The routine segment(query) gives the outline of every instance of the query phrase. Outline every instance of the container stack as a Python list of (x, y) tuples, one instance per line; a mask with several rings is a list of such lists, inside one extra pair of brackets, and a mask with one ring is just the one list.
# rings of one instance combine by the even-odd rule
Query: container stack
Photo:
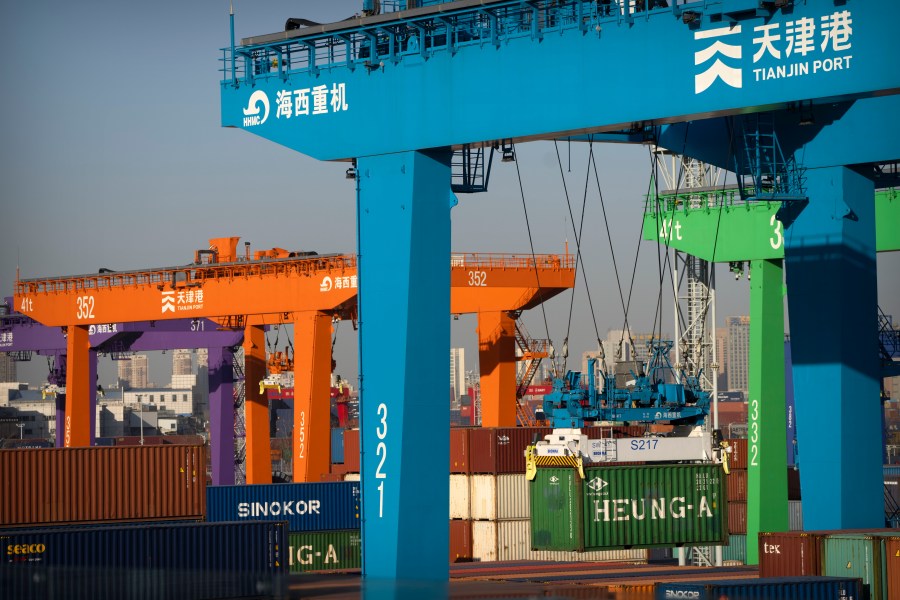
[(0, 544), (6, 551), (0, 565), (0, 581), (7, 597), (150, 597), (213, 598), (277, 595), (282, 581), (286, 529), (283, 524), (253, 521), (210, 524), (201, 521), (206, 517), (205, 447), (186, 445), (159, 445), (53, 449), (0, 450)]
[(357, 482), (339, 482), (301, 483), (239, 486), (212, 486), (207, 489), (208, 521), (213, 522), (236, 522), (253, 520), (274, 521), (286, 521), (288, 525), (287, 542), (288, 547), (287, 566), (290, 572), (361, 569), (360, 514), (360, 488)]

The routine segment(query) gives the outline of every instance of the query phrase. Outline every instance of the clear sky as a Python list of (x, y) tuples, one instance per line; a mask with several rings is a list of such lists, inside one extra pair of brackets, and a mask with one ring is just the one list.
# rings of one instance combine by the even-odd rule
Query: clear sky
[[(0, 294), (11, 295), (18, 265), (23, 278), (96, 272), (99, 267), (121, 270), (184, 264), (212, 237), (239, 235), (255, 249), (275, 247), (326, 252), (355, 252), (354, 185), (344, 177), (345, 163), (321, 163), (242, 131), (221, 128), (219, 111), (220, 49), (229, 44), (228, 0), (134, 2), (49, 0), (6, 4), (0, 24), (0, 48), (2, 52), (0, 106), (5, 117), (0, 168)], [(517, 148), (524, 191), (524, 208), (515, 164), (495, 161), (489, 193), (465, 196), (453, 211), (452, 250), (462, 252), (530, 253), (526, 209), (535, 253), (561, 252), (567, 239), (575, 248), (554, 144), (540, 141)], [(649, 151), (643, 146), (595, 146), (618, 272), (627, 287), (638, 243), (642, 203), (650, 182)], [(601, 338), (624, 321), (596, 185), (589, 188), (582, 251)], [(349, 17), (361, 8), (362, 0), (295, 1), (275, 0), (235, 0), (236, 38), (281, 31), (287, 16), (329, 22)], [(655, 244), (642, 243), (630, 318), (636, 331), (650, 330), (659, 285)], [(580, 365), (580, 353), (596, 346), (583, 278), (578, 281), (569, 345), (571, 368)], [(560, 145), (566, 183), (577, 219), (585, 196), (586, 144)], [(895, 257), (879, 257), (879, 297), (882, 308), (900, 317), (900, 261)], [(747, 279), (736, 282), (719, 266), (719, 317), (748, 313)], [(356, 339), (348, 323), (339, 327), (336, 347), (337, 373), (356, 380)], [(571, 296), (563, 295), (547, 303), (547, 330), (558, 348), (566, 334)], [(466, 316), (452, 322), (453, 346), (466, 346), (470, 370), (476, 359), (475, 318)], [(20, 377), (38, 384), (47, 374), (43, 360), (20, 366)], [(547, 336), (540, 309), (522, 316), (533, 337)], [(155, 359), (150, 378), (166, 384), (171, 362)], [(101, 383), (116, 378), (109, 360), (101, 361)], [(673, 332), (671, 301), (666, 299), (664, 332)]]

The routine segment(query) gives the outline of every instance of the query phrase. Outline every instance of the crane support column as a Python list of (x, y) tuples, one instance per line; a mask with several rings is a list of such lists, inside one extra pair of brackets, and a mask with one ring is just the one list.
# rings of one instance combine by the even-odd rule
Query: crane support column
[(480, 312), (478, 318), (479, 360), (482, 406), (482, 427), (516, 427), (516, 406), (515, 320), (506, 312)]
[(233, 350), (228, 347), (210, 347), (208, 355), (209, 402), (210, 420), (209, 426), (212, 485), (235, 485), (234, 445), (234, 408), (233, 385)]
[(884, 527), (878, 360), (875, 219), (873, 182), (846, 166), (807, 170), (807, 189), (810, 202), (787, 231), (785, 250), (794, 387), (798, 428), (798, 444), (802, 452), (801, 477), (804, 528), (808, 530)]
[(358, 159), (358, 215), (360, 411), (362, 451), (363, 535), (363, 573), (368, 581), (410, 580), (444, 585), (449, 577), (447, 550), (449, 539), (447, 515), (449, 449), (449, 409), (446, 400), (450, 338), (450, 210), (456, 199), (451, 193), (450, 149), (439, 149), (366, 157)]
[(789, 526), (787, 486), (785, 383), (784, 341), (783, 274), (782, 260), (753, 260), (750, 264), (750, 357), (748, 423), (748, 479), (747, 564), (758, 564), (758, 546), (757, 539), (759, 531), (787, 531)]
[(313, 311), (300, 314), (294, 321), (294, 384), (293, 471), (293, 482), (319, 482), (322, 476), (330, 472), (331, 457), (330, 418), (331, 334), (331, 318), (328, 314)]
[(243, 345), (244, 353), (245, 395), (246, 459), (246, 484), (263, 484), (272, 483), (272, 471), (271, 467), (269, 411), (267, 394), (260, 391), (260, 382), (266, 377), (266, 356), (265, 331), (262, 326), (248, 325), (245, 329)]
[(65, 447), (83, 447), (93, 445), (95, 437), (96, 407), (96, 375), (97, 363), (96, 354), (91, 351), (87, 326), (67, 326), (67, 353), (66, 388), (67, 404), (63, 437)]

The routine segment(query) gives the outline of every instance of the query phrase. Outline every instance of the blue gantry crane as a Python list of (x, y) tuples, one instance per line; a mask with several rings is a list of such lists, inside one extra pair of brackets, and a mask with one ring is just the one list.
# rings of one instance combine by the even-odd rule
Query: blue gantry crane
[[(421, 390), (446, 379), (451, 209), (455, 204), (453, 154), (465, 148), (511, 148), (518, 142), (590, 134), (596, 139), (656, 143), (671, 150), (738, 173), (781, 201), (785, 262), (766, 261), (752, 279), (771, 285), (787, 277), (799, 443), (803, 448), (804, 523), (810, 529), (877, 527), (883, 520), (879, 435), (879, 356), (860, 349), (877, 347), (874, 188), (894, 173), (900, 154), (900, 71), (884, 67), (886, 58), (900, 55), (900, 4), (845, 0), (712, 0), (636, 2), (625, 0), (460, 0), (453, 2), (367, 2), (363, 15), (336, 23), (307, 25), (233, 42), (222, 53), (221, 101), (222, 125), (242, 129), (318, 159), (354, 161), (358, 231), (364, 571), (367, 579), (446, 580), (446, 510), (447, 476), (431, 467), (448, 456), (447, 412), (440, 406), (416, 401)], [(785, 456), (783, 431), (773, 431), (778, 419), (762, 419), (757, 439), (773, 457)], [(759, 414), (784, 415), (784, 397), (752, 399)], [(787, 528), (787, 510), (774, 509), (760, 515), (761, 529)], [(380, 367), (386, 354), (397, 367), (388, 373)], [(777, 318), (781, 311), (769, 307), (764, 318)]]

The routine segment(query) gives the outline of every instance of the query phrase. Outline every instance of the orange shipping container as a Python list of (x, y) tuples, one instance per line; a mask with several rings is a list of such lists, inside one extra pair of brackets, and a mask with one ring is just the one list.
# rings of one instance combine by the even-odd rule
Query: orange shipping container
[(733, 438), (724, 440), (729, 444), (732, 452), (726, 453), (729, 469), (742, 469), (746, 470), (748, 468), (747, 457), (748, 447), (746, 438)]
[(457, 474), (467, 474), (471, 472), (470, 459), (470, 448), (469, 437), (470, 429), (454, 427), (450, 429), (450, 459), (449, 472)]
[(162, 445), (111, 447), (0, 450), (0, 526), (10, 527), (73, 523), (157, 520), (199, 520), (206, 516), (206, 455), (204, 446)]
[(347, 429), (343, 431), (344, 441), (344, 464), (347, 472), (356, 473), (360, 472), (360, 433), (359, 429)]
[(887, 598), (900, 598), (900, 538), (892, 537), (885, 537), (885, 551), (886, 571), (885, 573)]
[(748, 471), (739, 469), (732, 469), (726, 478), (727, 488), (727, 496), (729, 501), (737, 501), (746, 502), (748, 498)]
[(473, 547), (472, 534), (472, 522), (469, 520), (450, 520), (449, 525), (449, 537), (450, 543), (449, 554), (450, 562), (467, 562), (472, 560), (472, 551)]

